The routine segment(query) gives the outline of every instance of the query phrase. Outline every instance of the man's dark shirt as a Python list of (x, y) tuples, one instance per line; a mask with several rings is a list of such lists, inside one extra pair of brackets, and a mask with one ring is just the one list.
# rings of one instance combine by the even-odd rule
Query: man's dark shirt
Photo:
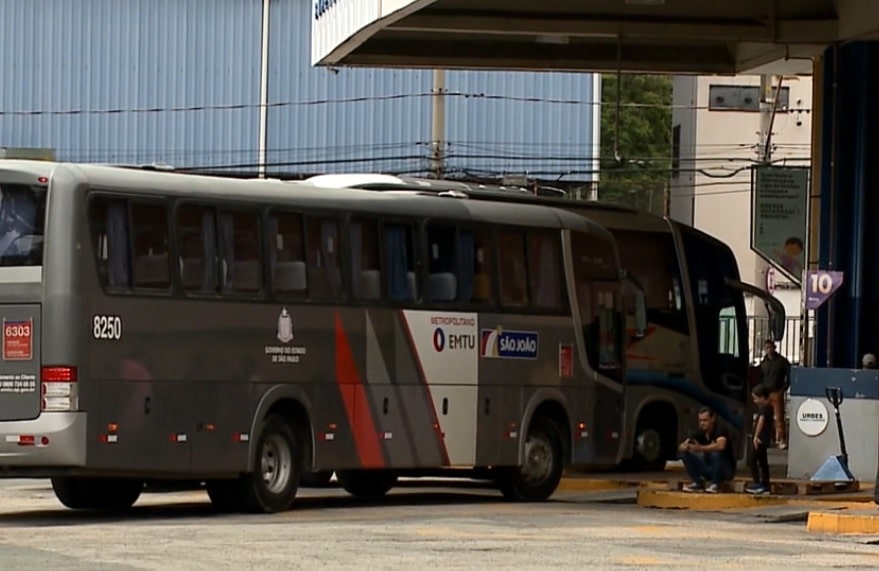
[(762, 378), (764, 386), (771, 392), (777, 392), (786, 389), (790, 370), (790, 364), (786, 358), (781, 355), (776, 353), (773, 357), (765, 356), (761, 363)]
[[(774, 436), (774, 412), (770, 403), (766, 402), (758, 407), (757, 414), (757, 421), (761, 415), (764, 417), (763, 425), (759, 434), (756, 434), (759, 438), (763, 447), (767, 447)], [(756, 433), (756, 422), (754, 428)]]
[[(703, 431), (698, 429), (691, 434), (689, 438), (702, 445), (708, 445), (713, 443), (720, 437), (726, 437), (726, 444), (721, 453), (724, 459), (730, 467), (734, 467), (736, 463), (735, 453), (733, 449), (733, 444), (732, 439), (728, 431), (727, 431), (718, 424), (715, 424), (713, 431), (707, 436)], [(707, 463), (709, 453), (705, 453), (704, 458)]]

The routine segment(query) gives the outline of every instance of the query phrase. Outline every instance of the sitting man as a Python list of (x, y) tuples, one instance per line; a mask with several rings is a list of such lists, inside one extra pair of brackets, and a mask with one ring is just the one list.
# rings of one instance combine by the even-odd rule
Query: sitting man
[(704, 490), (710, 493), (716, 493), (723, 482), (731, 480), (735, 474), (736, 460), (731, 437), (725, 429), (718, 425), (714, 411), (707, 407), (701, 409), (698, 414), (698, 429), (680, 445), (681, 459), (692, 482), (683, 488), (686, 492), (693, 492), (702, 490), (704, 486), (703, 479), (709, 479), (711, 484)]

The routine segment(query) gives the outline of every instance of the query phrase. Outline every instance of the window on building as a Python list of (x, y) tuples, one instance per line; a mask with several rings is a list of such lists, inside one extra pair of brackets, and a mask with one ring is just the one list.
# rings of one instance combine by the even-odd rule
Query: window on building
[[(761, 90), (759, 86), (715, 85), (710, 85), (709, 90), (709, 110), (746, 111), (755, 112), (760, 110)], [(777, 108), (777, 112), (788, 112), (790, 102), (790, 88), (782, 86), (781, 93)], [(773, 98), (777, 92), (777, 86), (773, 86), (771, 91)]]

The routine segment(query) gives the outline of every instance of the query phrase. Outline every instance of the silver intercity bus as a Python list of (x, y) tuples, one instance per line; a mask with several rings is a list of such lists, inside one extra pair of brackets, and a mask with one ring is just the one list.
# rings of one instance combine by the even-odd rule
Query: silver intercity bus
[(125, 510), (136, 502), (147, 480), (203, 480), (211, 500), (218, 509), (272, 512), (291, 508), (303, 474), (334, 470), (342, 486), (354, 496), (376, 498), (388, 493), (400, 476), (469, 475), (493, 480), (509, 500), (542, 501), (554, 493), (565, 466), (616, 463), (625, 451), (626, 315), (644, 315), (643, 295), (631, 297), (613, 234), (585, 216), (556, 207), (459, 199), (439, 194), (377, 192), (260, 180), (228, 179), (107, 166), (0, 160), (0, 314), (3, 334), (0, 367), (0, 476), (50, 478), (58, 500), (70, 508)]

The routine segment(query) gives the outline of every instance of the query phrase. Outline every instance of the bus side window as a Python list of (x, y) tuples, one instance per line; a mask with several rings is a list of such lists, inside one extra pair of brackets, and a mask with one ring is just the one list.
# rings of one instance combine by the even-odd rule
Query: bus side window
[(582, 232), (571, 232), (572, 258), (577, 295), (582, 321), (588, 360), (594, 369), (610, 377), (621, 381), (623, 333), (622, 308), (618, 307), (616, 302), (621, 290), (618, 267), (613, 256), (613, 243), (600, 236)]
[(268, 221), (270, 268), (274, 293), (286, 296), (306, 296), (308, 291), (308, 285), (303, 224), (301, 215), (288, 212), (273, 212)]
[(306, 241), (310, 296), (315, 299), (338, 301), (342, 295), (342, 278), (339, 245), (340, 230), (338, 220), (326, 217), (307, 217), (306, 222)]
[(262, 289), (262, 273), (259, 218), (257, 214), (248, 212), (221, 211), (218, 216), (219, 246), (222, 261), (221, 268), (223, 291), (241, 293), (259, 293)]
[(459, 301), (466, 303), (485, 304), (492, 303), (494, 299), (493, 280), (495, 272), (492, 236), (488, 230), (483, 229), (461, 228), (459, 232), (459, 240), (461, 256), (460, 261), (460, 274), (461, 289), (459, 293)]
[(385, 264), (387, 279), (388, 297), (395, 302), (413, 302), (419, 298), (419, 277), (416, 268), (416, 262), (412, 227), (408, 225), (388, 223), (384, 225), (383, 231)]
[(558, 311), (563, 309), (564, 283), (562, 276), (560, 261), (562, 257), (558, 233), (534, 232), (527, 235), (528, 267), (528, 273), (530, 290), (534, 305), (537, 309)]
[(129, 235), (128, 204), (127, 200), (111, 199), (104, 196), (91, 199), (89, 217), (91, 230), (93, 238), (100, 281), (101, 285), (106, 287), (127, 289), (131, 286), (130, 279), (131, 275), (130, 266)]
[(434, 302), (453, 302), (458, 298), (459, 284), (458, 284), (456, 231), (455, 227), (450, 225), (430, 224), (427, 229), (428, 280), (427, 289), (429, 299)]
[(216, 293), (218, 284), (218, 257), (214, 210), (203, 206), (184, 204), (177, 210), (177, 225), (179, 265), (182, 286), (185, 292), (208, 293)]
[(130, 203), (130, 214), (134, 261), (133, 268), (134, 288), (138, 289), (167, 290), (171, 286), (170, 269), (169, 245), (170, 241), (167, 208), (162, 204), (156, 204), (134, 202)]
[(351, 287), (354, 298), (362, 300), (375, 301), (382, 299), (382, 281), (379, 255), (378, 224), (376, 220), (364, 219), (355, 219), (350, 222), (348, 230), (350, 246), (351, 278)]
[(528, 281), (526, 267), (526, 255), (525, 234), (520, 231), (503, 229), (498, 232), (498, 256), (500, 264), (500, 271), (499, 278), (501, 302), (504, 306), (518, 308), (527, 307), (529, 303)]

